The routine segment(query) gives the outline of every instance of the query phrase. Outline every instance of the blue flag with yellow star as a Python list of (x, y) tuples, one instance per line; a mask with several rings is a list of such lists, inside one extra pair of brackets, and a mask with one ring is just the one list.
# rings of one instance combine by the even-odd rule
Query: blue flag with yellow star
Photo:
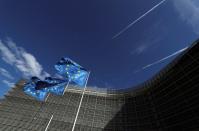
[(45, 80), (40, 80), (40, 79), (36, 77), (32, 77), (31, 80), (24, 85), (24, 92), (29, 95), (35, 98), (40, 101), (44, 101), (46, 98), (48, 93), (52, 93), (56, 95), (63, 95), (66, 87), (67, 86), (69, 81), (67, 80), (62, 80), (57, 78), (47, 77), (46, 76)]
[(44, 101), (46, 98), (48, 94), (48, 91), (43, 90), (39, 90), (36, 88), (37, 84), (40, 80), (40, 79), (36, 77), (32, 77), (31, 80), (24, 85), (23, 91), (27, 94), (35, 98), (40, 101)]
[(48, 90), (47, 91), (56, 95), (63, 95), (65, 90), (66, 87), (67, 89), (68, 83), (69, 81), (67, 79), (63, 80), (57, 78), (47, 77), (46, 77), (44, 81), (45, 83), (46, 81), (49, 85), (49, 87), (45, 87), (44, 85), (44, 90)]
[(89, 73), (86, 69), (79, 65), (75, 62), (68, 58), (62, 58), (55, 66), (55, 68), (58, 72), (60, 74), (64, 77), (70, 81), (74, 82), (78, 85), (82, 87), (86, 85), (86, 82), (88, 78), (89, 74)]

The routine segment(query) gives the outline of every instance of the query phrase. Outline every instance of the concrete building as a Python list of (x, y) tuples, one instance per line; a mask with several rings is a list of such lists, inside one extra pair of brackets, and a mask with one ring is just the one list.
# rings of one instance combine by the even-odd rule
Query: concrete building
[[(123, 90), (98, 90), (90, 88), (86, 90), (77, 120), (75, 126), (75, 131), (103, 131), (101, 130), (110, 131), (169, 131), (184, 130), (188, 131), (195, 130), (199, 130), (199, 52), (199, 41), (195, 41), (192, 46), (163, 69), (152, 78), (151, 79), (136, 87)], [(46, 126), (48, 131), (71, 131), (74, 122), (81, 96), (82, 90), (75, 87), (69, 86), (65, 94), (61, 96), (50, 95), (46, 102), (39, 102), (24, 94), (22, 90), (23, 81), (21, 81), (6, 95), (4, 99), (0, 101), (0, 131), (45, 131)]]

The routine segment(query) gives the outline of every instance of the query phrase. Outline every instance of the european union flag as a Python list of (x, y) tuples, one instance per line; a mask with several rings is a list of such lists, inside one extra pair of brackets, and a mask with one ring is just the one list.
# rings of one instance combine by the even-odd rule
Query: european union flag
[(55, 68), (58, 72), (60, 74), (70, 81), (72, 81), (79, 85), (80, 86), (85, 86), (87, 80), (89, 75), (89, 72), (84, 68), (79, 65), (70, 59), (68, 58), (62, 58), (55, 66)]
[(67, 80), (56, 79), (58, 78), (47, 77), (46, 79), (45, 77), (45, 82), (46, 82), (51, 86), (45, 87), (44, 86), (44, 90), (46, 90), (50, 92), (51, 93), (58, 95), (63, 95), (65, 90), (66, 87), (67, 89), (66, 85), (67, 86), (69, 81), (66, 79)]
[(48, 93), (52, 93), (58, 95), (63, 95), (64, 92), (67, 84), (68, 82), (67, 80), (63, 80), (55, 78), (48, 77), (43, 81), (36, 77), (32, 77), (31, 80), (31, 81), (26, 84), (25, 84), (24, 88), (24, 92), (29, 95), (37, 99), (37, 100), (44, 101)]
[(45, 100), (48, 93), (47, 91), (43, 90), (38, 90), (35, 88), (37, 83), (41, 80), (36, 77), (32, 77), (30, 81), (29, 82), (25, 84), (23, 89), (25, 93), (35, 98), (40, 101), (44, 101)]

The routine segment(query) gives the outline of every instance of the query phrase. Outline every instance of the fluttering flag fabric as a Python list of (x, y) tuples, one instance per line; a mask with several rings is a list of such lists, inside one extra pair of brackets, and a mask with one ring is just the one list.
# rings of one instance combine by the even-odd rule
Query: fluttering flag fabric
[(36, 89), (36, 85), (38, 81), (39, 82), (41, 80), (36, 77), (32, 77), (30, 81), (25, 84), (23, 89), (25, 93), (35, 98), (40, 101), (44, 101), (46, 98), (48, 94), (48, 92), (44, 90), (40, 90)]
[(24, 92), (29, 95), (37, 99), (37, 100), (44, 101), (46, 98), (48, 93), (52, 93), (58, 95), (63, 95), (64, 92), (67, 84), (68, 84), (68, 81), (50, 77), (45, 78), (45, 80), (43, 81), (36, 77), (32, 77), (30, 81), (31, 82), (26, 83), (24, 87)]
[(46, 79), (45, 77), (45, 82), (47, 82), (50, 86), (46, 88), (44, 88), (44, 90), (48, 90), (47, 91), (56, 95), (63, 95), (65, 90), (66, 87), (67, 89), (66, 85), (67, 86), (69, 81), (67, 79), (63, 80), (57, 78), (47, 77)]
[(68, 58), (63, 58), (55, 65), (55, 69), (59, 72), (58, 73), (61, 75), (70, 81), (71, 81), (82, 87), (85, 86), (89, 73), (86, 69), (79, 65), (75, 62)]
[(86, 86), (86, 83), (89, 76), (89, 72), (84, 68), (68, 58), (63, 58), (55, 65), (55, 69), (59, 72), (58, 73), (64, 77), (64, 79), (54, 78), (50, 77), (46, 77), (44, 80), (40, 80), (38, 77), (32, 77), (29, 82), (28, 82), (25, 84), (23, 89), (25, 93), (37, 99), (37, 100), (44, 101), (49, 93), (52, 93), (56, 95), (63, 95), (67, 86), (70, 83), (68, 82), (73, 82), (79, 86), (82, 87)]

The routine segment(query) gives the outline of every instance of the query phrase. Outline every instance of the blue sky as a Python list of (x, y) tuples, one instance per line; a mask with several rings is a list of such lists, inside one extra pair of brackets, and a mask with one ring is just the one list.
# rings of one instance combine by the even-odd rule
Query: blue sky
[(143, 67), (160, 60), (190, 45), (193, 41), (197, 39), (199, 34), (199, 2), (196, 0), (168, 0), (166, 1), (116, 38), (112, 39), (115, 35), (161, 1), (162, 0), (97, 0), (60, 0), (56, 1), (50, 0), (0, 0), (0, 53), (1, 57), (0, 62), (0, 96), (6, 93), (15, 82), (22, 78), (30, 78), (33, 74), (42, 78), (50, 75), (56, 76), (54, 65), (61, 57), (66, 56), (70, 58), (91, 71), (91, 75), (89, 79), (88, 85), (105, 88), (116, 88), (116, 89), (132, 87), (150, 78), (173, 59), (175, 57), (171, 57), (159, 63), (144, 69)]

